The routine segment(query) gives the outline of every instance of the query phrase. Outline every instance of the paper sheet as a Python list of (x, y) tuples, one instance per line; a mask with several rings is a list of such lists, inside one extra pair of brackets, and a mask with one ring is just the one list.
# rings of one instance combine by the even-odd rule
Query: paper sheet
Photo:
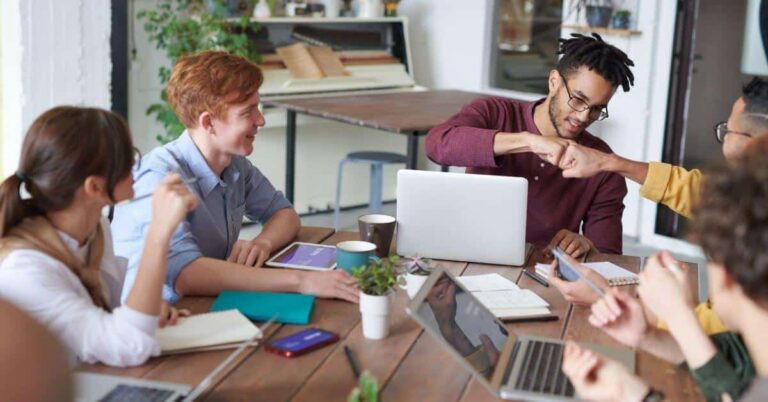
[(228, 310), (219, 312), (207, 313), (181, 318), (177, 325), (160, 328), (156, 331), (155, 336), (163, 352), (171, 352), (186, 349), (206, 347), (245, 341), (251, 338), (259, 333), (259, 329), (237, 310)]

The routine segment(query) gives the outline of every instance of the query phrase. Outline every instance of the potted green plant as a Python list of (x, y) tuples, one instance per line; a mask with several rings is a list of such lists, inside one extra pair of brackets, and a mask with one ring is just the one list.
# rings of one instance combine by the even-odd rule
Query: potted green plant
[(347, 402), (378, 402), (379, 398), (379, 388), (377, 380), (366, 370), (360, 376), (358, 385), (350, 394)]
[(624, 9), (614, 12), (611, 22), (611, 27), (615, 29), (629, 29), (630, 25), (631, 11)]
[(366, 266), (357, 267), (352, 269), (352, 274), (357, 280), (360, 291), (359, 308), (362, 316), (363, 334), (366, 338), (376, 340), (385, 338), (389, 331), (389, 317), (394, 294), (392, 290), (398, 283), (398, 256), (393, 256), (384, 259), (372, 258)]
[(406, 257), (401, 260), (401, 265), (403, 272), (404, 270), (405, 287), (408, 297), (412, 299), (418, 292), (421, 287), (431, 273), (433, 268), (431, 259), (423, 258), (417, 255), (413, 257)]
[[(157, 2), (155, 9), (137, 12), (137, 18), (144, 21), (144, 29), (148, 36), (150, 42), (155, 44), (156, 48), (164, 52), (172, 67), (178, 58), (205, 50), (223, 50), (249, 59), (258, 63), (260, 58), (255, 41), (249, 37), (249, 33), (258, 31), (258, 24), (252, 23), (248, 15), (244, 14), (238, 18), (229, 18), (232, 0), (206, 0), (206, 6), (200, 0), (168, 0)], [(145, 114), (152, 116), (163, 126), (164, 132), (157, 135), (157, 139), (162, 145), (175, 139), (183, 132), (184, 128), (169, 105), (164, 89), (160, 95), (160, 102), (150, 105)], [(165, 86), (170, 78), (171, 70), (170, 66), (161, 66), (158, 71), (161, 84)], [(205, 6), (212, 7), (212, 11), (208, 12)]]

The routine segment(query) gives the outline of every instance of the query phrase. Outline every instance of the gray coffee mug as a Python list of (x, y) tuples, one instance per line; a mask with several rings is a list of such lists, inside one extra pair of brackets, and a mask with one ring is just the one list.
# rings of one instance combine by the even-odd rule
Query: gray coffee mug
[(385, 258), (389, 256), (392, 241), (396, 225), (396, 218), (391, 216), (379, 214), (362, 215), (358, 220), (360, 237), (362, 241), (370, 242), (376, 245), (376, 255), (381, 258)]

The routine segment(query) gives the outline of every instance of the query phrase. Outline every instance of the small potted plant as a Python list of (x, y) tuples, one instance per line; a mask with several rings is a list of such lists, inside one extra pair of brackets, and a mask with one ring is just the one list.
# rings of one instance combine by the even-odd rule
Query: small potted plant
[(624, 9), (614, 12), (611, 22), (611, 27), (614, 29), (629, 29), (630, 25), (631, 11)]
[(347, 402), (378, 402), (379, 398), (379, 389), (377, 380), (368, 371), (364, 371), (359, 378), (359, 384), (350, 394)]
[(405, 288), (409, 298), (413, 298), (431, 273), (433, 268), (431, 259), (422, 258), (417, 255), (416, 256), (403, 258), (401, 265), (405, 273)]
[(362, 315), (363, 333), (365, 338), (378, 340), (387, 337), (389, 330), (389, 318), (393, 297), (393, 289), (398, 283), (398, 255), (383, 259), (374, 258), (365, 266), (357, 267), (352, 269), (353, 276), (357, 279), (360, 290), (360, 298), (359, 307)]

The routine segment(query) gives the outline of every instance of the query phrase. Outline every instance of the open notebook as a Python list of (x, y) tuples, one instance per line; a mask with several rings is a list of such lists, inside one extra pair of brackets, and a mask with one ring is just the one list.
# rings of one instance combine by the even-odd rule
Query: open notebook
[(160, 345), (163, 354), (184, 353), (205, 350), (223, 349), (237, 347), (244, 341), (252, 338), (259, 333), (259, 328), (237, 310), (233, 309), (224, 311), (207, 313), (180, 318), (176, 325), (160, 328), (155, 332), (155, 337)]
[[(611, 286), (617, 286), (634, 285), (639, 282), (639, 276), (636, 274), (610, 262), (594, 262), (590, 263), (584, 263), (583, 265), (598, 273), (607, 280)], [(538, 263), (535, 267), (536, 274), (546, 280), (550, 268), (550, 264), (544, 264)]]
[(491, 274), (462, 276), (456, 279), (476, 297), (482, 304), (488, 308), (499, 318), (503, 320), (509, 320), (547, 317), (552, 316), (546, 301), (530, 290), (520, 288), (513, 282), (496, 273)]

